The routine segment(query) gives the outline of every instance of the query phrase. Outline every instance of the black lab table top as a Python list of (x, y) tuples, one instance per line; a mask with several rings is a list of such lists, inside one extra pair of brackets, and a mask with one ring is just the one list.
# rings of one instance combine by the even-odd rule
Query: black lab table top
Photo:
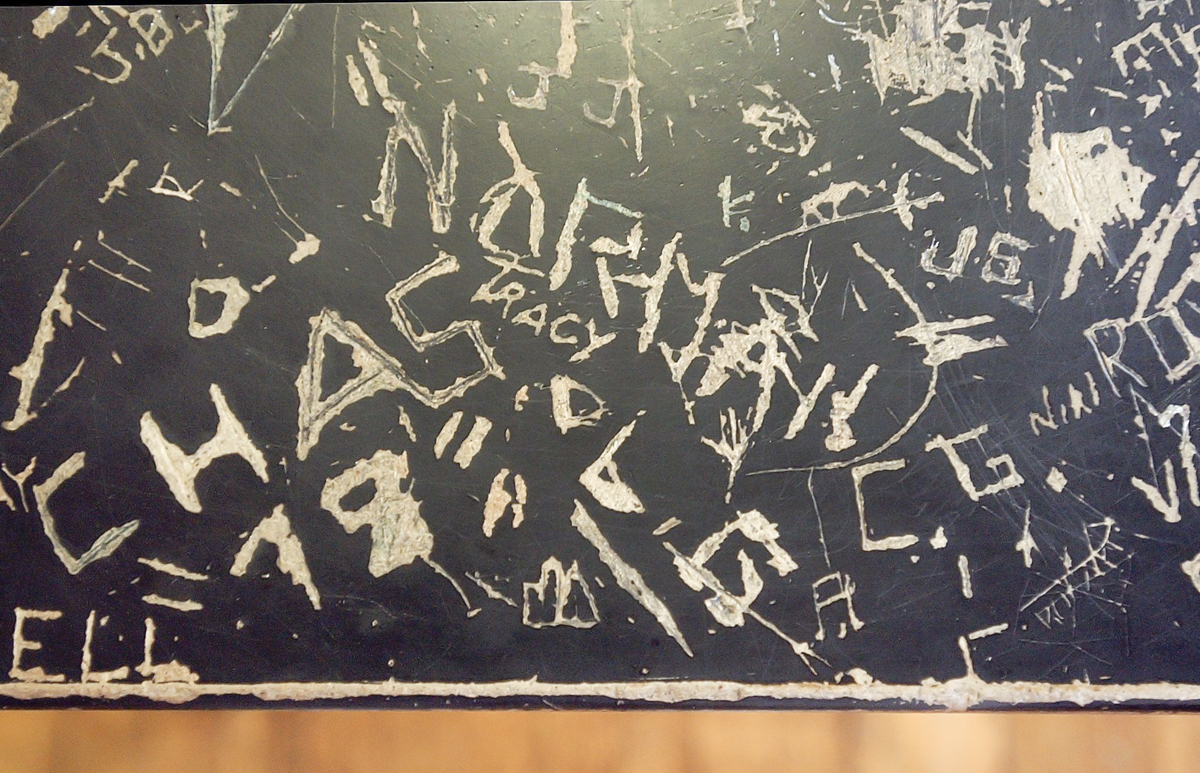
[(4, 705), (685, 705), (881, 707), (1189, 706), (1200, 700), (1200, 497), (1194, 387), (1200, 363), (1200, 135), (1200, 25), (1188, 0), (1121, 2), (650, 0), (646, 2), (7, 9), (0, 18), (0, 632), (13, 646), (0, 692)]

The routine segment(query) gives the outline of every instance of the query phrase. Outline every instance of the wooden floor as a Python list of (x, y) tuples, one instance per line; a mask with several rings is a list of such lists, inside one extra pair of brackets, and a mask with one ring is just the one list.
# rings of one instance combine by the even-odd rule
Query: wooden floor
[(1190, 773), (1200, 770), (1200, 717), (1109, 715), (963, 715), (685, 712), (613, 713), (501, 712), (14, 712), (0, 713), (0, 771), (106, 772), (285, 771), (289, 773), (384, 770), (513, 773), (536, 771), (659, 773), (828, 771), (872, 773), (876, 771), (925, 771), (961, 773), (1051, 771)]

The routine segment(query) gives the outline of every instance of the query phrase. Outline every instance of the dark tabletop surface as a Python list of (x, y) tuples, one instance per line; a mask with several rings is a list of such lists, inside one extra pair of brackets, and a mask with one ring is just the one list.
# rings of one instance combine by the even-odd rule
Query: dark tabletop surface
[(952, 707), (1190, 706), (1200, 700), (1200, 489), (1190, 410), (1200, 358), (1200, 134), (1200, 26), (1190, 1), (656, 0), (644, 2), (10, 9), (0, 14), (0, 627), (14, 653), (0, 695), (6, 705), (443, 705)]

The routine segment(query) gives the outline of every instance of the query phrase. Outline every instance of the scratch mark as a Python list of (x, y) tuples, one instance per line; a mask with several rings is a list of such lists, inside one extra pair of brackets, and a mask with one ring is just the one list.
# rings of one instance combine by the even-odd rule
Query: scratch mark
[(678, 627), (669, 609), (647, 585), (638, 570), (624, 561), (614, 550), (579, 501), (575, 500), (575, 508), (570, 520), (572, 524), (581, 535), (597, 549), (601, 560), (612, 571), (617, 584), (653, 615), (666, 632), (674, 639), (689, 657), (694, 657), (692, 650)]
[(65, 120), (69, 119), (94, 105), (94, 96), (86, 102), (56, 118), (49, 120), (41, 126), (33, 131), (17, 140), (0, 152), (0, 160), (6, 156), (29, 140), (35, 137), (42, 132)]
[(229, 127), (221, 125), (221, 121), (226, 118), (240, 98), (248, 84), (282, 38), (294, 15), (304, 5), (295, 3), (289, 7), (271, 35), (259, 58), (218, 115), (217, 110), (216, 85), (220, 74), (225, 42), (225, 27), (236, 17), (237, 11), (233, 6), (206, 5), (209, 24), (206, 34), (210, 44), (211, 63), (210, 76), (210, 95), (207, 127), (209, 136), (219, 132), (232, 131)]
[(165, 562), (157, 559), (149, 559), (140, 557), (136, 560), (141, 564), (145, 565), (155, 570), (172, 576), (194, 581), (207, 581), (210, 576), (200, 573), (192, 572), (177, 565), (169, 562)]
[(190, 600), (177, 600), (163, 597), (157, 594), (149, 594), (142, 597), (142, 599), (145, 603), (169, 608), (184, 612), (191, 612), (203, 609), (203, 604)]
[(832, 217), (813, 224), (806, 224), (763, 240), (723, 260), (722, 267), (728, 266), (754, 252), (779, 241), (804, 234), (826, 226), (858, 219), (867, 216), (902, 210), (905, 207), (923, 209), (930, 204), (945, 201), (941, 192), (914, 199), (906, 199), (873, 209)]
[(519, 605), (512, 599), (505, 595), (481, 578), (478, 572), (474, 574), (468, 574), (464, 575), (482, 589), (489, 598), (501, 601), (514, 608), (519, 608)]
[(107, 183), (106, 191), (98, 200), (99, 203), (103, 204), (108, 202), (115, 192), (119, 190), (123, 192), (126, 186), (126, 179), (133, 169), (137, 167), (139, 163), (138, 159), (131, 159), (119, 173)]
[(0, 224), (0, 232), (4, 229), (23, 208), (41, 189), (65, 164), (65, 160), (58, 163), (16, 207)]
[(913, 128), (901, 126), (900, 131), (917, 145), (930, 152), (964, 172), (972, 175), (979, 173), (979, 168), (948, 148), (936, 139)]
[(151, 269), (130, 257), (123, 252), (111, 246), (104, 241), (104, 233), (101, 229), (97, 235), (97, 240), (100, 245), (110, 252), (124, 259), (128, 264), (139, 268), (148, 273), (151, 273)]
[(107, 268), (91, 259), (87, 263), (108, 275), (147, 293), (152, 292), (149, 288), (138, 282), (130, 279), (119, 272), (115, 272)]

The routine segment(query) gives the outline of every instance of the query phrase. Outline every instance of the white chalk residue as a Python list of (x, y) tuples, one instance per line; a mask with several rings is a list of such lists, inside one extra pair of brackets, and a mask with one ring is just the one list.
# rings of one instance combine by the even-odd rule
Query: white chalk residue
[(285, 210), (260, 161), (255, 157), (260, 175), (266, 185), (279, 212), (301, 235), (298, 239), (281, 226), (280, 229), (288, 239), (293, 242), (294, 248), (289, 257), (289, 263), (295, 264), (306, 258), (318, 253), (321, 245), (321, 240), (313, 234), (308, 232), (296, 219)]
[(625, 513), (644, 513), (645, 509), (641, 501), (632, 488), (622, 480), (617, 466), (614, 460), (614, 455), (632, 434), (636, 424), (636, 420), (622, 428), (609, 442), (599, 457), (586, 468), (579, 478), (580, 483), (594, 496), (599, 503), (610, 510)]
[[(607, 411), (604, 401), (589, 388), (572, 378), (564, 375), (555, 375), (550, 382), (552, 413), (555, 423), (563, 434), (576, 427), (594, 426)], [(573, 409), (571, 399), (573, 393), (582, 393), (593, 401), (594, 406), (591, 410), (578, 412)]]
[(903, 550), (919, 542), (917, 535), (907, 534), (876, 538), (870, 536), (873, 532), (867, 524), (865, 499), (863, 492), (863, 480), (870, 475), (880, 472), (902, 470), (907, 466), (904, 459), (871, 462), (854, 467), (851, 471), (855, 491), (859, 522), (862, 550), (869, 551)]
[[(754, 126), (761, 130), (759, 138), (763, 145), (781, 153), (807, 156), (815, 144), (816, 138), (810, 123), (790, 101), (782, 100), (782, 106), (769, 107), (764, 104), (756, 103), (746, 107), (739, 103), (744, 124)], [(787, 140), (777, 139), (777, 135), (789, 136)], [(789, 133), (794, 133), (794, 139), (790, 138)]]
[(831, 394), (830, 431), (824, 442), (828, 450), (838, 452), (846, 450), (854, 446), (857, 442), (849, 425), (849, 418), (853, 415), (865, 394), (870, 382), (879, 371), (879, 365), (872, 363), (866, 369), (864, 373), (849, 394), (842, 391), (836, 391)]
[(972, 175), (979, 172), (979, 167), (971, 163), (958, 154), (953, 152), (936, 139), (910, 127), (901, 127), (900, 132), (919, 146), (925, 149), (966, 173)]
[[(381, 577), (396, 569), (410, 564), (418, 558), (428, 559), (433, 548), (434, 538), (420, 512), (421, 503), (411, 495), (411, 480), (407, 489), (402, 487), (402, 482), (409, 479), (407, 451), (398, 456), (387, 450), (379, 450), (372, 457), (358, 461), (354, 466), (327, 480), (321, 492), (321, 507), (332, 514), (349, 535), (366, 525), (371, 533), (371, 549), (367, 567), (372, 576)], [(368, 481), (373, 482), (375, 490), (371, 501), (356, 510), (346, 510), (340, 505), (345, 496)]]
[(902, 0), (888, 13), (895, 23), (895, 28), (881, 36), (872, 31), (861, 32), (857, 36), (868, 44), (872, 79), (882, 101), (888, 89), (897, 88), (918, 95), (913, 104), (929, 102), (947, 92), (972, 93), (975, 97), (994, 88), (1003, 92), (1002, 73), (1007, 72), (1018, 90), (1024, 86), (1025, 68), (1021, 53), (1032, 23), (1027, 18), (1014, 34), (1007, 21), (1000, 22), (998, 35), (988, 30), (985, 24), (964, 25), (960, 17), (961, 12), (988, 11), (993, 3), (956, 0), (934, 3), (921, 0)]
[(194, 192), (204, 183), (203, 178), (190, 188), (185, 188), (176, 177), (170, 174), (170, 162), (164, 164), (162, 173), (154, 185), (148, 189), (156, 194), (178, 198), (190, 202), (194, 201)]
[(381, 216), (383, 224), (391, 228), (395, 212), (395, 198), (398, 187), (397, 152), (401, 143), (406, 143), (425, 173), (432, 226), (435, 233), (445, 233), (449, 230), (458, 163), (458, 155), (453, 143), (453, 121), (457, 113), (456, 103), (452, 101), (444, 108), (442, 134), (442, 165), (440, 171), (435, 171), (421, 132), (408, 115), (406, 103), (392, 94), (387, 76), (383, 74), (380, 56), (375, 41), (360, 39), (358, 45), (370, 75), (372, 84), (386, 111), (393, 116), (395, 122), (388, 133), (378, 189), (378, 195), (371, 203), (372, 211)]
[[(91, 682), (103, 683), (115, 680), (122, 680), (127, 678), (130, 670), (128, 666), (123, 666), (116, 669), (105, 671), (92, 671), (92, 665), (93, 657), (92, 646), (96, 625), (96, 615), (95, 610), (90, 610), (85, 628), (85, 635), (80, 667), (80, 683), (87, 683)], [(109, 617), (105, 615), (101, 620), (101, 627), (107, 624)]]
[(4, 73), (0, 71), (0, 133), (11, 124), (20, 85)]
[(455, 435), (463, 417), (462, 411), (455, 411), (446, 421), (436, 438), (433, 447), (433, 452), (436, 459), (442, 458), (448, 445)]
[(85, 466), (86, 457), (84, 452), (77, 452), (57, 467), (47, 480), (33, 487), (33, 493), (44, 531), (50, 542), (56, 555), (71, 575), (77, 574), (90, 564), (109, 556), (130, 536), (139, 528), (139, 520), (132, 520), (120, 526), (112, 527), (99, 536), (85, 552), (77, 557), (70, 552), (59, 536), (54, 517), (49, 509), (49, 500), (58, 489)]
[(62, 610), (28, 610), (17, 606), (14, 610), (15, 623), (12, 638), (12, 666), (8, 673), (10, 678), (23, 682), (65, 682), (65, 676), (61, 674), (48, 673), (40, 666), (25, 668), (21, 666), (22, 655), (26, 651), (38, 650), (42, 648), (41, 642), (27, 638), (25, 632), (25, 623), (29, 620), (53, 621), (62, 618)]
[(948, 439), (939, 434), (934, 435), (926, 444), (925, 449), (928, 452), (938, 448), (945, 454), (960, 484), (971, 500), (977, 502), (984, 496), (988, 496), (1023, 485), (1025, 480), (1016, 469), (1011, 455), (1003, 454), (986, 460), (983, 465), (991, 470), (1000, 479), (981, 488), (976, 487), (972, 480), (969, 467), (957, 450), (957, 446), (972, 441), (976, 441), (988, 432), (990, 425), (985, 424)]
[(666, 632), (676, 641), (689, 657), (694, 657), (692, 650), (677, 625), (669, 608), (648, 586), (637, 569), (626, 562), (616, 553), (595, 522), (588, 514), (580, 502), (575, 500), (575, 508), (570, 519), (571, 523), (582, 536), (595, 547), (601, 560), (612, 572), (617, 584), (653, 615)]
[(175, 660), (164, 663), (155, 663), (153, 657), (153, 651), (156, 638), (156, 627), (152, 618), (146, 617), (145, 622), (145, 634), (143, 642), (143, 662), (137, 666), (136, 670), (139, 674), (148, 679), (150, 684), (165, 686), (168, 690), (185, 685), (196, 685), (200, 680), (200, 676), (185, 665)]
[(317, 254), (321, 245), (320, 239), (311, 233), (305, 233), (302, 239), (295, 241), (295, 248), (288, 258), (289, 262), (295, 264), (307, 257)]
[(961, 592), (963, 597), (968, 600), (972, 598), (974, 594), (972, 584), (972, 579), (970, 570), (968, 557), (964, 554), (959, 554), (957, 564), (961, 581)]
[[(1200, 194), (1200, 153), (1196, 153), (1179, 171), (1176, 182), (1183, 191), (1174, 204), (1164, 203), (1152, 222), (1143, 228), (1138, 243), (1115, 276), (1114, 283), (1124, 278), (1144, 263), (1144, 269), (1134, 274), (1138, 282), (1136, 306), (1127, 323), (1136, 323), (1145, 319), (1151, 302), (1158, 288), (1158, 282), (1174, 244), (1185, 224), (1195, 223)], [(1195, 277), (1194, 269), (1188, 268), (1177, 287), (1158, 303), (1159, 313), (1179, 314), (1173, 307), (1179, 301), (1178, 297)], [(1192, 342), (1187, 345), (1193, 355), (1177, 366), (1170, 368), (1168, 378), (1173, 381), (1183, 377), (1196, 363), (1196, 344)]]
[[(507, 87), (507, 94), (511, 103), (518, 107), (530, 109), (545, 110), (547, 105), (547, 97), (551, 77), (567, 79), (571, 78), (573, 65), (578, 52), (578, 45), (575, 27), (577, 23), (573, 17), (573, 4), (567, 0), (563, 0), (559, 3), (560, 19), (560, 43), (556, 56), (556, 64), (553, 68), (539, 64), (535, 61), (517, 68), (522, 72), (527, 72), (538, 78), (537, 91), (531, 97), (518, 97), (511, 85)], [(486, 75), (480, 70), (480, 79), (486, 85)]]
[(143, 413), (140, 420), (141, 440), (151, 453), (157, 470), (166, 482), (178, 502), (189, 512), (200, 513), (202, 509), (195, 487), (196, 477), (216, 459), (232, 455), (245, 460), (264, 484), (269, 481), (266, 459), (255, 445), (238, 419), (230, 409), (222, 391), (216, 384), (211, 384), (209, 392), (218, 416), (217, 430), (213, 437), (206, 441), (192, 454), (187, 454), (178, 446), (166, 440), (160, 427), (149, 411)]
[(207, 120), (207, 129), (210, 136), (219, 132), (228, 132), (231, 128), (221, 124), (237, 103), (258, 70), (271, 55), (276, 46), (282, 41), (300, 5), (294, 4), (288, 7), (280, 21), (271, 34), (258, 59), (220, 110), (218, 110), (217, 85), (222, 68), (224, 49), (226, 42), (226, 26), (237, 17), (238, 12), (236, 6), (225, 4), (210, 4), (205, 7), (209, 24), (206, 33), (210, 48), (210, 96)]
[[(236, 277), (227, 277), (219, 279), (192, 280), (188, 301), (189, 315), (188, 333), (193, 337), (200, 339), (227, 333), (232, 329), (242, 310), (249, 302), (251, 296), (241, 285)], [(197, 321), (197, 293), (201, 290), (214, 295), (219, 293), (224, 296), (220, 315), (215, 322), (202, 324)]]
[[(579, 568), (577, 561), (573, 561), (568, 570), (556, 557), (552, 556), (543, 562), (538, 582), (523, 582), (522, 594), (523, 598), (522, 624), (536, 629), (561, 626), (586, 629), (594, 626), (601, 621), (594, 597)], [(539, 603), (552, 605), (553, 616), (548, 620), (534, 620), (532, 613), (533, 599), (535, 595)], [(581, 615), (582, 605), (576, 604), (576, 613), (567, 615), (568, 606), (576, 588), (587, 603), (589, 615), (585, 617)]]
[(511, 505), (513, 515), (512, 528), (517, 529), (524, 520), (524, 507), (527, 501), (527, 488), (523, 478), (519, 473), (514, 476), (514, 494), (510, 494), (504, 486), (511, 472), (508, 468), (502, 468), (493, 479), (484, 507), (484, 517), (482, 529), (485, 536), (491, 537), (497, 524)]
[(320, 595), (312, 579), (300, 540), (295, 536), (283, 505), (278, 505), (270, 516), (263, 518), (251, 533), (236, 555), (229, 574), (239, 577), (244, 576), (253, 557), (261, 542), (267, 542), (276, 546), (278, 553), (276, 563), (278, 568), (292, 579), (293, 584), (303, 587), (314, 609), (321, 610)]
[(583, 109), (584, 117), (607, 128), (613, 128), (616, 123), (616, 114), (625, 92), (630, 94), (630, 115), (633, 123), (635, 156), (639, 162), (643, 160), (643, 130), (640, 100), (640, 90), (644, 85), (639, 79), (635, 70), (633, 15), (632, 6), (626, 6), (626, 19), (621, 40), (627, 63), (627, 76), (621, 80), (598, 78), (597, 81), (612, 88), (614, 93), (611, 110), (608, 116), (602, 118), (594, 114), (589, 105), (585, 103)]
[(155, 593), (143, 595), (141, 600), (145, 603), (156, 606), (160, 606), (176, 610), (182, 612), (189, 612), (198, 611), (203, 609), (203, 605), (199, 602), (189, 599), (179, 600), (161, 596)]
[(540, 257), (540, 243), (544, 232), (545, 204), (538, 184), (535, 179), (536, 173), (527, 167), (520, 156), (511, 136), (508, 121), (498, 121), (499, 142), (513, 163), (513, 174), (490, 187), (480, 199), (480, 204), (490, 205), (477, 226), (478, 240), (481, 246), (496, 253), (519, 259), (518, 252), (504, 249), (494, 243), (492, 237), (511, 205), (517, 190), (524, 190), (530, 198), (530, 209), (528, 235), (529, 253), (534, 257)]
[(988, 338), (976, 339), (965, 334), (949, 332), (995, 322), (994, 318), (988, 314), (968, 318), (941, 322), (923, 321), (895, 333), (896, 338), (912, 338), (914, 343), (926, 347), (927, 353), (923, 360), (926, 365), (936, 366), (959, 359), (967, 354), (1007, 346), (1005, 339), (1001, 335)]
[(369, 107), (369, 97), (366, 85), (366, 81), (361, 71), (358, 67), (352, 55), (347, 54), (345, 58), (347, 73), (347, 78), (353, 94), (358, 104), (363, 107)]
[(10, 431), (16, 430), (35, 418), (38, 413), (32, 408), (33, 392), (40, 378), (47, 348), (55, 336), (55, 316), (67, 327), (73, 326), (73, 307), (64, 297), (67, 284), (68, 269), (63, 269), (41, 314), (30, 352), (26, 360), (10, 369), (9, 374), (21, 382), (17, 404), (13, 417), (2, 424), (3, 428)]
[(1075, 234), (1071, 257), (1065, 275), (1061, 298), (1068, 298), (1077, 290), (1084, 262), (1091, 256), (1102, 266), (1102, 255), (1107, 249), (1102, 228), (1124, 219), (1131, 225), (1143, 216), (1142, 198), (1154, 176), (1132, 163), (1128, 151), (1116, 144), (1110, 128), (1102, 127), (1079, 133), (1053, 133), (1046, 144), (1042, 101), (1040, 95), (1035, 107), (1027, 189), (1030, 209), (1043, 215), (1055, 229), (1070, 229)]
[(70, 6), (50, 6), (32, 20), (32, 30), (35, 37), (43, 39), (52, 33), (68, 19)]
[(715, 595), (705, 600), (705, 606), (716, 621), (727, 628), (744, 626), (746, 614), (752, 612), (750, 607), (764, 589), (764, 583), (752, 560), (743, 549), (737, 553), (743, 588), (741, 596), (727, 591), (706, 566), (734, 532), (740, 532), (745, 538), (762, 546), (771, 557), (767, 562), (780, 577), (786, 576), (799, 567), (777, 542), (780, 536), (777, 525), (770, 522), (757, 509), (738, 513), (738, 517), (704, 539), (690, 556), (685, 556), (672, 549), (669, 543), (663, 543), (675, 557), (673, 561), (684, 583), (695, 591), (712, 590)]
[(1200, 592), (1200, 554), (1196, 554), (1192, 559), (1182, 562), (1181, 567), (1182, 571), (1187, 575), (1198, 592)]
[[(342, 319), (336, 312), (326, 309), (309, 320), (312, 326), (307, 360), (296, 382), (300, 401), (298, 420), (297, 454), (302, 461), (318, 440), (322, 428), (348, 406), (380, 391), (405, 390), (430, 408), (438, 408), (448, 401), (462, 396), (471, 387), (490, 376), (504, 380), (503, 368), (496, 362), (492, 349), (483, 338), (480, 323), (476, 320), (453, 322), (440, 331), (418, 330), (405, 308), (405, 296), (428, 281), (458, 272), (458, 259), (443, 252), (439, 258), (397, 284), (385, 296), (392, 309), (392, 321), (417, 352), (423, 352), (460, 335), (467, 336), (481, 360), (481, 368), (469, 375), (459, 377), (450, 385), (437, 389), (426, 387), (409, 376), (401, 363), (383, 350), (357, 324)], [(321, 384), (327, 337), (350, 348), (359, 372), (325, 398)]]
[(492, 427), (492, 422), (484, 416), (476, 416), (471, 429), (457, 450), (453, 458), (454, 463), (464, 470), (468, 468), (475, 457), (481, 449), (483, 443)]
[(128, 176), (139, 164), (138, 159), (131, 159), (116, 176), (107, 183), (105, 192), (97, 201), (102, 204), (107, 203), (117, 191), (121, 191), (123, 196), (125, 189)]
[(171, 576), (197, 582), (207, 581), (210, 579), (208, 575), (191, 571), (172, 563), (155, 559), (137, 558), (138, 563), (145, 565), (156, 571), (164, 573)]

